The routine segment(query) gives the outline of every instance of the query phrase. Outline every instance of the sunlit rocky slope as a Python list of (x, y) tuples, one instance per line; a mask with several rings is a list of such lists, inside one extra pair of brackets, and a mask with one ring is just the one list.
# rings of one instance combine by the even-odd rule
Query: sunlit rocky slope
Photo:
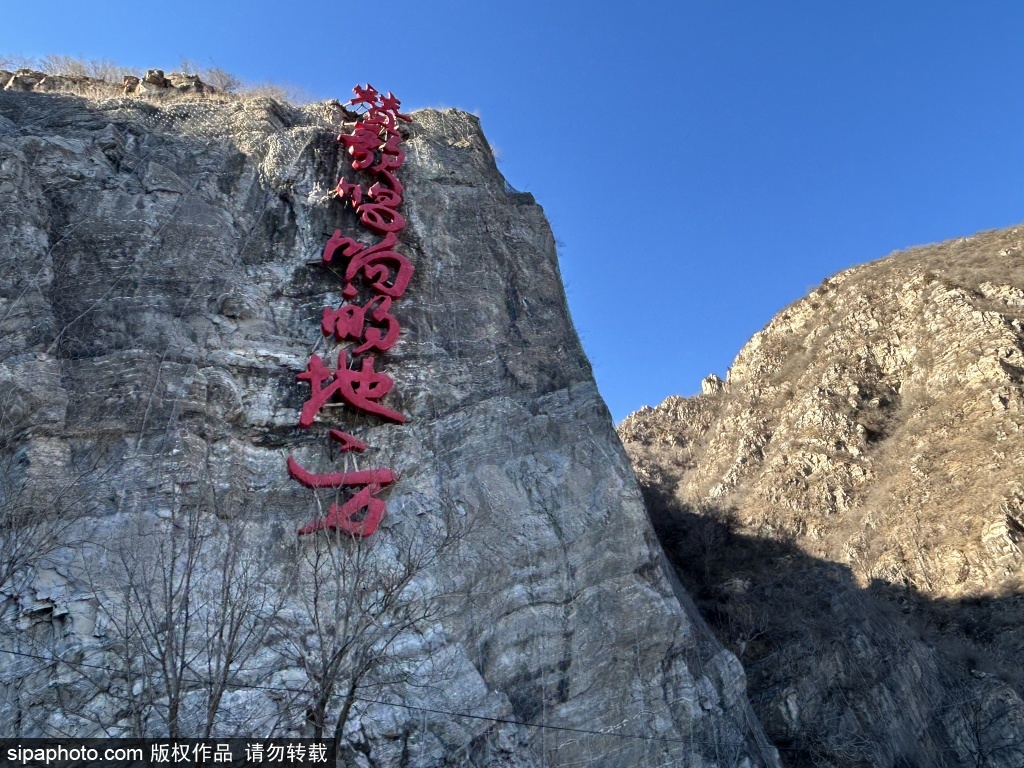
[(724, 381), (710, 376), (696, 398), (674, 397), (629, 416), (619, 428), (672, 557), (703, 610), (745, 662), (760, 716), (793, 764), (872, 765), (1021, 765), (1024, 758), (1019, 666), (1024, 659), (1021, 542), (1024, 530), (1024, 228), (1012, 228), (917, 248), (840, 273), (780, 313), (741, 350)]

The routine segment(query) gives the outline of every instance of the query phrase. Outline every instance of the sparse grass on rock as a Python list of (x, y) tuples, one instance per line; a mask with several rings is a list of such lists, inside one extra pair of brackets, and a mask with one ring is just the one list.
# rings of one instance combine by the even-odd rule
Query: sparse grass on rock
[[(739, 352), (724, 387), (694, 398), (673, 398), (629, 416), (619, 427), (667, 551), (704, 614), (745, 662), (759, 713), (776, 742), (795, 744), (809, 765), (899, 765), (900, 755), (976, 743), (957, 765), (1019, 765), (1024, 756), (1024, 719), (1018, 695), (1024, 688), (1024, 594), (1024, 226), (913, 249), (842, 272), (782, 311)], [(989, 731), (1010, 734), (994, 747), (969, 724), (991, 720)], [(976, 711), (999, 700), (1001, 720)]]

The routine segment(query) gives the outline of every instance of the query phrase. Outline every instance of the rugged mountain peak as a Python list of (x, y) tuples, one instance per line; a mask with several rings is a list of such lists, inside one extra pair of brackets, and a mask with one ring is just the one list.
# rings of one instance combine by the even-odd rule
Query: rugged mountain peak
[[(850, 766), (859, 763), (842, 755), (858, 737), (878, 745), (872, 765), (900, 764), (904, 740), (938, 758), (943, 749), (959, 755), (957, 764), (1011, 765), (1023, 756), (1019, 675), (1024, 485), (1024, 228), (1017, 227), (912, 249), (840, 273), (782, 311), (740, 351), (728, 373), (727, 384), (692, 398), (672, 398), (630, 416), (618, 427), (684, 580), (733, 647), (759, 669), (753, 689), (771, 734), (781, 745), (803, 737), (806, 750)], [(865, 714), (847, 722), (849, 741), (817, 739), (815, 733), (843, 731), (821, 703), (842, 695), (854, 709), (877, 695), (872, 684), (902, 704), (887, 724)], [(812, 660), (812, 639), (838, 648), (834, 666)], [(768, 671), (769, 650), (750, 641), (756, 636), (775, 650), (788, 643), (790, 656)], [(964, 722), (931, 731), (924, 725), (957, 710)], [(914, 670), (888, 665), (894, 642), (903, 648)], [(815, 594), (831, 594), (817, 619), (803, 618)], [(776, 605), (762, 623), (752, 605), (755, 594)], [(791, 638), (785, 622), (807, 621), (807, 637)], [(912, 625), (887, 614), (893, 604), (914, 617)], [(872, 664), (871, 685), (852, 672)], [(994, 747), (985, 741), (1002, 728), (1008, 735)], [(964, 734), (985, 720), (987, 733)], [(792, 686), (792, 710), (782, 693)], [(907, 675), (918, 675), (916, 692)]]
[[(877, 578), (912, 586), (935, 596), (955, 597), (1015, 588), (1020, 561), (1012, 531), (1019, 514), (1024, 453), (1021, 448), (1024, 305), (1019, 297), (1024, 281), (1020, 229), (1008, 229), (914, 250), (840, 273), (780, 313), (741, 350), (730, 370), (728, 392), (713, 400), (685, 406), (673, 400), (625, 425), (624, 440), (637, 430), (697, 438), (695, 466), (684, 482), (688, 495), (734, 501), (742, 517), (798, 537), (812, 553), (849, 564), (865, 582)], [(696, 423), (684, 412), (714, 410)]]

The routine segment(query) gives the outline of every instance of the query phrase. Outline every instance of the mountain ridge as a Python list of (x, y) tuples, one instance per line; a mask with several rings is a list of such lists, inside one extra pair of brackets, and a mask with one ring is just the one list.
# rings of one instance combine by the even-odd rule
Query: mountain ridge
[[(703, 596), (702, 610), (735, 650), (748, 649), (751, 636), (780, 640), (787, 632), (777, 621), (757, 622), (747, 615), (768, 577), (722, 543), (741, 536), (739, 551), (777, 552), (779, 546), (808, 558), (825, 594), (830, 563), (848, 570), (838, 594), (866, 606), (842, 618), (828, 605), (820, 613), (836, 623), (830, 628), (808, 619), (844, 656), (843, 666), (853, 668), (857, 645), (853, 624), (870, 626), (867, 659), (886, 669), (886, 636), (898, 637), (919, 668), (931, 667), (933, 692), (968, 684), (972, 672), (997, 675), (1015, 703), (1005, 712), (1015, 735), (997, 751), (1009, 763), (1020, 758), (1020, 586), (1022, 560), (1018, 544), (1024, 463), (1024, 330), (1024, 264), (1020, 226), (912, 249), (842, 271), (778, 313), (737, 355), (725, 381), (707, 379), (701, 396), (669, 399), (628, 416), (619, 426), (663, 538), (689, 590)], [(899, 669), (890, 667), (879, 683), (917, 715), (920, 725), (888, 727), (866, 715), (848, 734), (889, 746), (871, 764), (894, 765), (909, 755), (899, 743), (920, 737), (932, 711), (928, 698), (913, 696)], [(788, 681), (802, 690), (794, 700), (807, 705), (833, 685), (818, 662), (784, 664), (760, 683), (784, 691)], [(778, 719), (779, 697), (766, 704), (757, 684), (751, 691), (771, 736), (781, 745), (823, 726), (824, 712)], [(969, 762), (968, 737), (943, 727), (949, 750)], [(802, 620), (795, 582), (778, 611), (792, 621)], [(858, 764), (837, 745), (817, 744), (844, 765)], [(848, 694), (868, 708), (871, 689), (849, 683)], [(786, 557), (772, 553), (762, 565), (768, 574), (781, 568)], [(731, 575), (712, 563), (712, 550), (736, 569)], [(898, 614), (874, 620), (872, 614), (895, 607)], [(790, 638), (796, 650), (808, 643)]]

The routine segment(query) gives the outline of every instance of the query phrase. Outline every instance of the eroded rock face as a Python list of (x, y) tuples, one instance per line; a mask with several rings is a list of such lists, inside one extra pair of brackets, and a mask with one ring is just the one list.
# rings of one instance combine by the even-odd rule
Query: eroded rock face
[[(724, 499), (736, 496), (761, 528), (798, 536), (810, 552), (849, 564), (864, 582), (874, 578), (912, 586), (932, 595), (951, 598), (1018, 587), (1023, 561), (1011, 533), (989, 533), (1013, 528), (1024, 472), (1021, 431), (1024, 396), (1024, 314), (1022, 307), (1021, 230), (1011, 229), (914, 250), (839, 274), (781, 313), (743, 348), (728, 373), (728, 394), (716, 399), (712, 428), (700, 436), (700, 461), (684, 483), (691, 498)], [(667, 413), (662, 430), (669, 434), (688, 429)], [(902, 551), (871, 535), (870, 530), (883, 531), (887, 542), (916, 543)], [(624, 438), (631, 439), (632, 418), (624, 422)], [(852, 520), (860, 531), (852, 537), (845, 534)]]
[(896, 765), (916, 752), (923, 765), (1016, 765), (1024, 758), (1024, 707), (1021, 703), (1021, 507), (1024, 466), (1024, 339), (1022, 229), (1012, 228), (916, 249), (840, 273), (780, 313), (740, 351), (723, 385), (694, 398), (673, 398), (627, 417), (619, 429), (688, 586), (700, 593), (698, 601), (745, 662), (759, 714), (777, 744), (791, 746), (810, 764), (823, 759), (837, 765)]
[[(293, 532), (317, 515), (314, 496), (285, 475), (285, 455), (295, 453), (308, 467), (330, 467), (325, 426), (355, 431), (374, 448), (362, 461), (398, 470), (373, 556), (400, 565), (404, 549), (445, 541), (445, 549), (411, 582), (432, 608), (389, 647), (399, 682), (369, 677), (344, 730), (351, 762), (361, 765), (775, 765), (777, 758), (747, 708), (742, 669), (695, 615), (682, 609), (647, 520), (635, 477), (614, 434), (566, 309), (551, 232), (532, 196), (507, 191), (474, 117), (452, 111), (416, 113), (406, 145), (403, 251), (417, 266), (412, 285), (395, 309), (404, 333), (384, 364), (397, 383), (388, 403), (410, 417), (407, 426), (388, 426), (334, 409), (308, 433), (294, 427), (309, 387), (294, 379), (322, 341), (319, 311), (340, 298), (340, 282), (315, 263), (331, 231), (358, 232), (354, 217), (326, 194), (342, 165), (335, 136), (348, 114), (329, 104), (291, 110), (268, 100), (153, 105), (127, 99), (96, 103), (65, 95), (0, 93), (0, 383), (5, 498), (31, 498), (42, 518), (67, 517), (62, 539), (6, 579), (5, 645), (26, 655), (0, 655), (1, 718), (7, 733), (156, 733), (169, 727), (168, 695), (159, 674), (125, 664), (124, 607), (145, 599), (126, 590), (125, 562), (152, 568), (165, 550), (143, 560), (123, 543), (156, 541), (190, 525), (243, 534), (261, 575), (250, 588), (274, 597), (259, 608), (273, 627), (233, 678), (216, 713), (213, 733), (309, 733), (305, 657), (319, 642), (299, 602), (313, 575)], [(209, 699), (187, 678), (175, 727), (200, 732)], [(193, 565), (196, 596), (215, 585), (225, 559), (204, 548)], [(160, 648), (174, 635), (161, 625), (145, 647)], [(577, 731), (530, 728), (496, 720), (538, 723)]]

